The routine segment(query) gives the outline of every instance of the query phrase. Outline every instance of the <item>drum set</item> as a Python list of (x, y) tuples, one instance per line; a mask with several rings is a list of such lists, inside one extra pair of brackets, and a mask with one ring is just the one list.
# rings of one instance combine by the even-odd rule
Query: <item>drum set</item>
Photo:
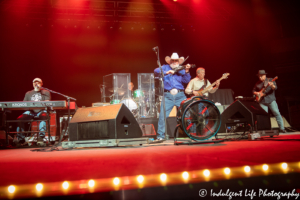
[(136, 90), (133, 90), (134, 85), (131, 81), (131, 77), (130, 73), (112, 73), (114, 74), (105, 75), (103, 78), (103, 85), (100, 85), (100, 89), (102, 100), (102, 102), (107, 102), (109, 97), (110, 104), (116, 104), (123, 103), (133, 114), (137, 118), (157, 118), (158, 116), (157, 110), (158, 111), (157, 107), (155, 103), (155, 99), (156, 93), (155, 95), (154, 73), (137, 73), (138, 81), (138, 85)]
[(117, 92), (119, 97), (123, 97), (120, 99), (115, 99), (114, 96), (116, 95), (111, 95), (110, 98), (110, 104), (116, 104), (123, 103), (133, 114), (135, 118), (157, 117), (156, 110), (156, 105), (151, 103), (151, 100), (149, 92), (147, 91), (142, 90), (138, 89), (134, 90), (133, 92), (129, 90), (127, 92), (125, 91), (127, 90), (118, 88), (119, 89), (110, 89), (111, 92)]

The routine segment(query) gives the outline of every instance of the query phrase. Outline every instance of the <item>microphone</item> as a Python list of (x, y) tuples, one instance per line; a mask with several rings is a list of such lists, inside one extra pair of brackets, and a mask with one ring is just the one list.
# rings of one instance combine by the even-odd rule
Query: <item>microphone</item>
[(157, 45), (156, 47), (155, 47), (151, 50), (156, 51), (157, 51), (158, 47)]

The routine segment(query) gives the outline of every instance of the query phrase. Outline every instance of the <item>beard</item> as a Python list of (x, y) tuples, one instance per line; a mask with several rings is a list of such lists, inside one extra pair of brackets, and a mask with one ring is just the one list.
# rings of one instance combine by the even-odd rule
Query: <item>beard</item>
[(180, 64), (176, 64), (172, 63), (171, 65), (170, 63), (170, 67), (173, 69), (177, 68), (179, 65)]

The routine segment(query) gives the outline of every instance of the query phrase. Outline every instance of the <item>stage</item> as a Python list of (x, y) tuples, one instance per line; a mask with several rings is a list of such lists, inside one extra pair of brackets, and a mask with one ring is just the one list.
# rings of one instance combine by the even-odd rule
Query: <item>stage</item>
[[(13, 198), (28, 198), (39, 197), (44, 198), (56, 196), (73, 199), (91, 198), (124, 199), (198, 199), (203, 187), (208, 191), (205, 197), (210, 199), (222, 189), (224, 199), (230, 199), (225, 191), (237, 192), (242, 190), (242, 194), (236, 194), (235, 199), (251, 199), (246, 193), (252, 190), (257, 192), (254, 199), (265, 197), (263, 193), (259, 196), (260, 190), (266, 189), (281, 193), (288, 192), (299, 195), (299, 184), (300, 160), (299, 150), (300, 132), (294, 132), (272, 137), (264, 137), (260, 140), (250, 141), (245, 139), (228, 141), (216, 144), (174, 145), (174, 140), (168, 140), (163, 143), (136, 146), (101, 148), (89, 148), (65, 149), (59, 148), (55, 151), (31, 151), (37, 148), (26, 148), (0, 149), (1, 184), (0, 199)], [(8, 193), (8, 186), (14, 186), (14, 192)], [(40, 192), (36, 191), (37, 183), (41, 183)], [(295, 199), (296, 195), (289, 198)], [(68, 187), (64, 188), (67, 183)]]

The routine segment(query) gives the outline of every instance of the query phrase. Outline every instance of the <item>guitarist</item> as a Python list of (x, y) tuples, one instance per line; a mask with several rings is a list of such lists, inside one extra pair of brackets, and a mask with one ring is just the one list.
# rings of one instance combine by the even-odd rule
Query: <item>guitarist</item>
[(213, 93), (215, 93), (218, 88), (219, 88), (220, 82), (218, 79), (216, 82), (216, 86), (213, 88), (212, 88), (205, 93), (201, 95), (198, 91), (210, 86), (211, 84), (208, 80), (204, 78), (205, 76), (205, 69), (201, 67), (196, 70), (197, 76), (198, 77), (196, 77), (190, 81), (186, 89), (185, 88), (185, 93), (190, 95), (193, 96), (203, 96), (208, 97), (208, 92)]
[(265, 70), (259, 70), (257, 75), (259, 79), (259, 80), (255, 85), (252, 91), (255, 96), (261, 95), (259, 92), (264, 88), (266, 87), (265, 91), (262, 95), (261, 100), (259, 102), (260, 106), (267, 112), (269, 107), (275, 117), (279, 127), (281, 133), (286, 133), (286, 131), (284, 128), (283, 120), (278, 108), (278, 106), (276, 102), (275, 91), (277, 88), (276, 81), (272, 82), (272, 78), (266, 78), (266, 74)]

